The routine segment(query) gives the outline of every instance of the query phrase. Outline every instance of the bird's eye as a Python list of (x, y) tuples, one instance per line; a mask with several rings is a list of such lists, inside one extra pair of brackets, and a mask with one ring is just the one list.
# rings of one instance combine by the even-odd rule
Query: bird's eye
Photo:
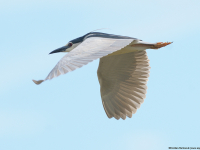
[(68, 43), (68, 45), (70, 48), (73, 44), (72, 43)]

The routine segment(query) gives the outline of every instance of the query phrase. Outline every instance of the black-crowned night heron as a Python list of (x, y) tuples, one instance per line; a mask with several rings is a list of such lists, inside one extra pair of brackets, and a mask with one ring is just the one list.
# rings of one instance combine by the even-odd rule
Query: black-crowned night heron
[(44, 80), (37, 81), (33, 80), (34, 83), (39, 84), (46, 80), (49, 80), (62, 74), (65, 74), (83, 66), (96, 59), (100, 58), (99, 68), (97, 72), (98, 78), (100, 85), (100, 89), (103, 106), (108, 118), (126, 119), (126, 115), (131, 118), (136, 111), (144, 100), (147, 88), (146, 84), (149, 76), (149, 69), (150, 71), (149, 61), (147, 56), (146, 49), (157, 49), (165, 46), (172, 43), (170, 42), (148, 43), (143, 41), (136, 38), (129, 37), (109, 34), (97, 32), (91, 32), (83, 36), (70, 41), (68, 44), (51, 52), (50, 54), (60, 52), (70, 52), (61, 59)]

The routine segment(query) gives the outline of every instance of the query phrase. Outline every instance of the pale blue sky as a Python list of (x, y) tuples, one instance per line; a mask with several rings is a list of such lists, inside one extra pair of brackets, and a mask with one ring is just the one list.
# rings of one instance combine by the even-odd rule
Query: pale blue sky
[[(0, 79), (0, 150), (84, 150), (147, 150), (166, 150), (171, 146), (187, 146), (200, 147), (200, 98), (199, 94), (200, 74), (200, 0), (194, 0), (142, 0), (138, 1), (130, 0), (104, 0), (98, 1), (86, 0), (82, 1), (46, 0), (41, 1), (37, 0), (32, 1), (18, 0), (0, 0), (0, 50), (0, 68), (1, 72)], [(46, 82), (38, 86), (33, 83), (32, 79), (44, 79), (64, 54), (47, 55), (53, 50), (64, 45), (71, 40), (98, 28), (109, 28), (101, 31), (109, 33), (134, 37), (141, 39), (147, 42), (159, 42), (174, 41), (171, 45), (158, 50), (147, 50), (151, 67), (146, 99), (137, 112), (131, 119), (122, 120), (108, 119), (104, 111), (101, 101), (96, 71), (98, 66), (97, 60), (75, 71)]]

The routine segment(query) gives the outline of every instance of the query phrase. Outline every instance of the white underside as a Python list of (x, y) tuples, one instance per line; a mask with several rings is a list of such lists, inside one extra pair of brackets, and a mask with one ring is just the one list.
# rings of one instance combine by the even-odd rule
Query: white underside
[(150, 48), (151, 44), (152, 45), (157, 43), (149, 43), (142, 41), (138, 41), (136, 40), (132, 42), (128, 45), (120, 50), (117, 51), (111, 54), (110, 54), (106, 56), (118, 55), (128, 53), (140, 51), (143, 51)]

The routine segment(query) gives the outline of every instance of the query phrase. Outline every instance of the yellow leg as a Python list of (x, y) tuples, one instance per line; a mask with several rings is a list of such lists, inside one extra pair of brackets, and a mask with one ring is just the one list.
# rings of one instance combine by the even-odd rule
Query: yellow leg
[(156, 49), (167, 46), (168, 45), (174, 42), (163, 42), (165, 43), (161, 42), (159, 42), (151, 46), (152, 49)]

